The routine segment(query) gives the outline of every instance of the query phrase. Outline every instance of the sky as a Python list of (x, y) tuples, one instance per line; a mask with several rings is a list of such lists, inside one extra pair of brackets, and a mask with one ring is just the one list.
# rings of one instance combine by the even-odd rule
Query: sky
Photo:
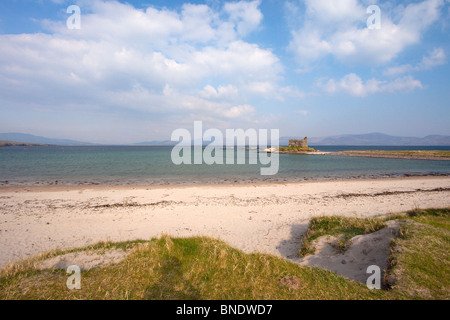
[[(192, 129), (195, 121), (203, 121), (203, 129), (279, 129), (281, 136), (312, 137), (379, 132), (393, 135), (422, 137), (433, 134), (450, 135), (450, 0), (389, 1), (365, 0), (317, 0), (191, 1), (131, 0), (127, 1), (83, 0), (1, 0), (0, 8), (0, 132), (15, 132), (98, 143), (129, 143), (158, 140), (169, 140), (173, 131), (180, 128)], [(72, 10), (67, 10), (73, 4), (80, 9), (79, 19)], [(378, 6), (380, 12), (368, 10), (369, 6)]]

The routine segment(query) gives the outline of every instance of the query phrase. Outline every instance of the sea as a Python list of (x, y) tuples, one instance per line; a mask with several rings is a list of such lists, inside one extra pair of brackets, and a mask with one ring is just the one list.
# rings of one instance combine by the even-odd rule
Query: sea
[[(249, 159), (258, 156), (258, 150), (250, 149), (241, 154), (235, 151), (235, 164), (224, 165), (192, 164), (175, 165), (171, 159), (172, 147), (168, 146), (44, 146), (22, 147), (0, 147), (0, 185), (150, 185), (205, 184), (262, 182), (283, 182), (317, 180), (332, 180), (416, 176), (432, 175), (445, 176), (450, 174), (450, 161), (369, 158), (313, 155), (279, 154), (279, 169), (277, 175), (267, 176), (261, 175), (261, 167), (268, 167), (260, 164), (249, 164)], [(450, 150), (450, 147), (429, 147), (413, 146), (403, 147), (381, 146), (310, 146), (320, 151), (329, 152), (352, 150)], [(237, 157), (241, 157), (245, 164), (238, 164)], [(225, 158), (227, 150), (223, 150)]]

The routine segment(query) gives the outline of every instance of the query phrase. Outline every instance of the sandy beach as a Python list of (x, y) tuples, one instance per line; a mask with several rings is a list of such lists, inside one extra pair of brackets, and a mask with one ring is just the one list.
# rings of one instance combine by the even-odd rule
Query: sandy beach
[(272, 254), (290, 259), (295, 259), (302, 235), (307, 228), (309, 219), (315, 216), (336, 215), (359, 217), (375, 216), (417, 208), (450, 207), (450, 177), (418, 177), (335, 181), (318, 181), (286, 183), (222, 185), (168, 186), (91, 186), (0, 187), (0, 269), (10, 262), (30, 257), (47, 250), (80, 247), (103, 241), (120, 241), (151, 238), (166, 234), (177, 237), (207, 236), (222, 240), (234, 247), (249, 253), (256, 252)]

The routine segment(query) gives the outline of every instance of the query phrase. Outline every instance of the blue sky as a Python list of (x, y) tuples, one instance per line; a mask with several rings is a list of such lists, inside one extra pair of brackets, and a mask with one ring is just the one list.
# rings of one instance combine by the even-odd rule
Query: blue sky
[[(450, 102), (450, 0), (392, 1), (360, 0), (321, 0), (189, 1), (17, 0), (3, 0), (0, 6), (0, 132), (21, 132), (57, 138), (64, 138), (103, 143), (128, 143), (153, 140), (169, 140), (172, 131), (178, 128), (192, 129), (194, 121), (202, 120), (205, 128), (231, 129), (244, 128), (280, 129), (281, 136), (321, 136), (378, 132), (403, 136), (450, 135), (449, 116)], [(81, 10), (81, 29), (68, 29), (66, 22), (70, 15), (66, 12), (69, 5), (78, 5)], [(367, 27), (369, 5), (378, 5), (381, 15), (381, 28), (372, 30)]]

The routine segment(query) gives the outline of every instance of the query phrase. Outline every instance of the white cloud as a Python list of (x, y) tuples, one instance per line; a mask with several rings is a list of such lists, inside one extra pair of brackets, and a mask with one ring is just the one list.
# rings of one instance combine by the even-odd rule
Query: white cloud
[(365, 8), (360, 4), (358, 0), (337, 0), (333, 1), (325, 0), (305, 0), (306, 9), (308, 16), (315, 17), (319, 21), (320, 21), (324, 24), (328, 24), (333, 25), (337, 23), (345, 23), (351, 21), (357, 20), (361, 20), (365, 12)]
[(223, 115), (227, 117), (228, 118), (235, 118), (242, 117), (247, 115), (251, 115), (255, 112), (255, 108), (249, 105), (239, 105), (223, 111)]
[(245, 91), (269, 99), (276, 100), (282, 102), (287, 98), (302, 99), (307, 95), (294, 86), (281, 86), (271, 81), (256, 81), (249, 83), (241, 89)]
[(246, 36), (251, 32), (258, 28), (263, 18), (263, 16), (259, 8), (262, 0), (254, 0), (256, 1), (246, 2), (242, 1), (238, 2), (229, 2), (224, 5), (224, 11), (228, 13), (230, 17), (231, 22), (235, 23), (238, 34), (242, 36)]
[(446, 61), (446, 56), (445, 51), (441, 48), (437, 48), (433, 50), (429, 56), (423, 58), (422, 62), (420, 63), (418, 67), (422, 70), (427, 70), (436, 66), (443, 65)]
[(256, 81), (250, 83), (246, 85), (244, 89), (253, 94), (256, 94), (263, 97), (270, 99), (270, 98), (279, 100), (283, 100), (283, 98), (280, 94), (278, 87), (273, 82), (269, 81)]
[(391, 82), (388, 82), (379, 88), (381, 92), (386, 92), (393, 93), (397, 91), (411, 91), (415, 89), (423, 89), (424, 87), (420, 81), (415, 79), (411, 76), (407, 76), (399, 78), (398, 78)]
[(305, 68), (329, 55), (334, 57), (345, 63), (357, 63), (365, 65), (384, 64), (391, 61), (408, 46), (420, 43), (421, 37), (428, 27), (439, 19), (444, 2), (443, 0), (425, 0), (419, 3), (411, 3), (400, 11), (398, 6), (390, 10), (388, 6), (381, 6), (381, 30), (369, 30), (366, 25), (366, 21), (369, 16), (366, 12), (366, 6), (356, 0), (317, 1), (305, 0), (306, 7), (304, 21), (306, 21), (301, 28), (292, 30), (292, 38), (289, 48), (295, 54), (300, 65)]
[(326, 92), (332, 94), (343, 92), (356, 97), (365, 97), (371, 94), (380, 93), (392, 93), (400, 91), (411, 91), (415, 89), (422, 89), (423, 87), (421, 82), (409, 76), (398, 78), (392, 81), (380, 81), (376, 79), (371, 79), (365, 82), (358, 75), (351, 73), (338, 80), (332, 79), (319, 79), (316, 84), (320, 88), (321, 88)]
[(217, 89), (210, 85), (206, 85), (200, 93), (200, 97), (201, 97), (205, 99), (220, 99), (233, 100), (237, 97), (239, 92), (237, 88), (233, 85), (219, 86)]
[(189, 63), (197, 67), (197, 69), (205, 71), (210, 75), (219, 75), (222, 77), (227, 77), (229, 76), (236, 77), (237, 73), (241, 77), (252, 79), (272, 79), (277, 78), (282, 69), (278, 58), (272, 52), (259, 48), (256, 44), (251, 44), (241, 41), (230, 42), (227, 48), (207, 47), (200, 51), (193, 52), (190, 56), (187, 57)]
[[(222, 119), (244, 118), (257, 112), (255, 107), (251, 106), (250, 97), (237, 101), (244, 93), (242, 89), (259, 82), (275, 87), (283, 68), (277, 56), (270, 51), (244, 41), (243, 37), (256, 30), (262, 21), (262, 15), (259, 9), (260, 1), (243, 1), (228, 3), (217, 11), (205, 5), (184, 4), (179, 12), (166, 9), (159, 10), (151, 7), (142, 10), (116, 1), (77, 1), (82, 10), (81, 30), (68, 30), (64, 22), (44, 21), (43, 25), (52, 33), (42, 34), (0, 35), (0, 95), (2, 103), (27, 108), (42, 108), (61, 111), (77, 105), (98, 110), (123, 110), (131, 109), (175, 118), (184, 113), (184, 120), (194, 115), (200, 119)], [(245, 91), (258, 97), (257, 92)], [(204, 83), (216, 83), (213, 87)]]
[(396, 75), (413, 72), (428, 70), (432, 68), (446, 63), (446, 56), (445, 51), (441, 48), (435, 48), (429, 55), (424, 57), (421, 62), (416, 65), (407, 64), (389, 68), (384, 73), (384, 75), (391, 76)]

